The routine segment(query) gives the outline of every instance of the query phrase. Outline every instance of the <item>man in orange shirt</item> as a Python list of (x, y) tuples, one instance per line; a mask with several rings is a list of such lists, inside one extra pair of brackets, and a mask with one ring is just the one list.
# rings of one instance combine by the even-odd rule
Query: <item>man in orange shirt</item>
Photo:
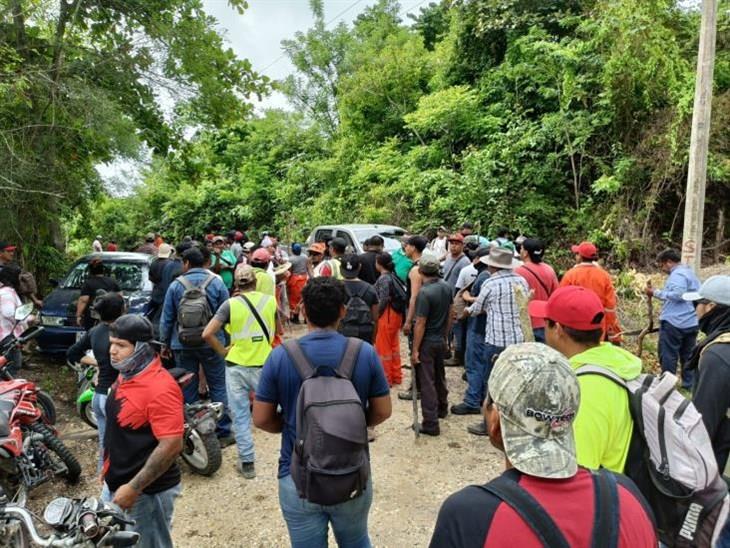
[(566, 273), (560, 283), (560, 287), (572, 285), (583, 287), (592, 291), (597, 294), (603, 305), (605, 314), (603, 322), (604, 339), (614, 343), (621, 343), (621, 329), (618, 322), (616, 307), (617, 302), (615, 290), (610, 275), (596, 263), (598, 257), (596, 246), (590, 242), (582, 242), (581, 244), (572, 246), (571, 251), (576, 254), (576, 265)]

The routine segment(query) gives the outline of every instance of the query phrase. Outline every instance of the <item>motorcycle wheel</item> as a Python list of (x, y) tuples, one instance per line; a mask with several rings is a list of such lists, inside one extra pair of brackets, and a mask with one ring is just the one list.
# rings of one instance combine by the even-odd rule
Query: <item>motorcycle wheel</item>
[(211, 476), (220, 468), (222, 460), (221, 448), (215, 432), (201, 435), (197, 430), (193, 429), (185, 439), (182, 455), (183, 459), (195, 473), (206, 476)]
[(91, 402), (85, 402), (80, 405), (79, 412), (82, 420), (86, 423), (93, 428), (98, 429), (98, 423)]
[(41, 410), (44, 422), (48, 424), (55, 425), (57, 416), (55, 404), (49, 394), (41, 390), (36, 394), (37, 404), (40, 409)]
[(62, 461), (67, 470), (59, 475), (65, 479), (67, 483), (74, 484), (78, 482), (81, 472), (81, 466), (77, 459), (56, 435), (45, 424), (39, 423), (35, 423), (30, 427), (36, 432), (43, 436), (43, 442), (48, 450), (53, 453)]

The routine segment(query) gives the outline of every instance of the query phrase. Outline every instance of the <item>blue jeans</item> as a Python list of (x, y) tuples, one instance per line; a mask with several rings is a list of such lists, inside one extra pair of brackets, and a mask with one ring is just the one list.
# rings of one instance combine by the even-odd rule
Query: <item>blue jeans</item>
[(225, 373), (229, 408), (232, 414), (234, 434), (238, 451), (239, 462), (251, 463), (255, 461), (254, 445), (251, 427), (251, 414), (249, 398), (249, 391), (256, 391), (261, 373), (262, 367), (248, 367), (237, 365), (231, 365), (226, 367)]
[(97, 473), (101, 471), (103, 465), (104, 453), (104, 441), (106, 426), (106, 412), (105, 407), (107, 398), (107, 394), (95, 393), (93, 394), (92, 405), (92, 409), (96, 418), (98, 426), (99, 450)]
[(544, 343), (545, 343), (545, 329), (544, 327), (542, 328), (533, 328), (533, 334), (535, 342)]
[[(130, 528), (140, 534), (140, 539), (137, 548), (173, 548), (171, 530), (175, 498), (181, 493), (181, 484), (177, 485), (167, 490), (152, 495), (140, 494), (132, 508), (125, 512), (127, 516), (135, 521), (135, 525)], [(106, 502), (111, 502), (114, 495), (105, 483), (102, 490), (101, 499)]]
[(679, 361), (682, 367), (682, 387), (689, 388), (693, 385), (694, 372), (686, 370), (685, 366), (688, 362), (695, 346), (698, 333), (698, 328), (682, 329), (677, 328), (667, 321), (660, 321), (658, 352), (662, 371), (668, 371), (674, 374), (676, 373), (677, 363)]
[(471, 407), (480, 407), (485, 397), (484, 388), (484, 381), (487, 374), (487, 362), (485, 362), (484, 355), (486, 348), (486, 344), (484, 340), (484, 335), (470, 329), (467, 332), (467, 350), (465, 362), (466, 366), (467, 386), (464, 398), (464, 403)]
[(367, 487), (361, 495), (355, 499), (332, 506), (324, 506), (311, 503), (305, 499), (299, 497), (292, 477), (288, 475), (279, 479), (279, 502), (289, 533), (292, 548), (326, 548), (328, 544), (328, 527), (330, 522), (339, 548), (371, 548), (367, 527), (368, 515), (372, 500), (372, 482), (369, 478)]
[(730, 519), (728, 519), (725, 524), (719, 536), (715, 545), (715, 548), (730, 548)]
[(208, 346), (197, 348), (188, 348), (174, 351), (176, 366), (196, 374), (191, 382), (183, 388), (183, 394), (186, 403), (193, 403), (199, 400), (198, 387), (198, 366), (202, 364), (212, 401), (223, 403), (226, 409), (218, 424), (217, 433), (219, 437), (229, 436), (231, 421), (227, 411), (228, 405), (225, 377), (225, 360)]

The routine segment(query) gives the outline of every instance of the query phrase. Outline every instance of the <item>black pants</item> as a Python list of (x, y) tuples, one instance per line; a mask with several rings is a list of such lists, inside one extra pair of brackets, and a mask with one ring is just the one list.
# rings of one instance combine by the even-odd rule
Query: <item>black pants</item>
[(444, 363), (444, 354), (445, 350), (443, 342), (435, 342), (423, 341), (419, 353), (420, 363), (416, 368), (417, 373), (416, 378), (420, 381), (421, 403), (423, 418), (423, 428), (427, 430), (438, 428), (438, 418), (439, 412), (445, 412), (448, 408), (448, 391), (446, 385)]

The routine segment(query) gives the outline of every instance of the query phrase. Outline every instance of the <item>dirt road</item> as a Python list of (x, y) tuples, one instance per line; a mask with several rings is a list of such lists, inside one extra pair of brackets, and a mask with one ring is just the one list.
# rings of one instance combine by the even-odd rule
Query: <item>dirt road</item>
[[(476, 418), (450, 416), (441, 423), (441, 436), (436, 438), (421, 436), (417, 442), (410, 427), (412, 420), (411, 402), (398, 400), (396, 389), (391, 394), (393, 401), (393, 416), (377, 429), (377, 440), (371, 444), (374, 496), (369, 528), (374, 546), (427, 546), (441, 502), (451, 493), (468, 484), (485, 482), (498, 474), (502, 467), (502, 456), (491, 447), (487, 439), (468, 434), (465, 427)], [(174, 535), (176, 545), (183, 548), (288, 546), (288, 534), (278, 506), (277, 465), (281, 437), (255, 430), (257, 478), (247, 481), (235, 472), (236, 450), (234, 446), (225, 449), (222, 468), (211, 479), (193, 475), (183, 464), (183, 493), (175, 506)], [(51, 390), (61, 409), (59, 427), (68, 445), (83, 463), (84, 475), (79, 486), (69, 487), (60, 482), (44, 486), (32, 495), (31, 506), (38, 510), (53, 496), (97, 495), (99, 490), (95, 474), (96, 434), (75, 416), (72, 406), (73, 380), (70, 371), (57, 369), (57, 365), (46, 365), (41, 383)], [(462, 368), (446, 368), (451, 404), (461, 401), (465, 384), (461, 379)]]

